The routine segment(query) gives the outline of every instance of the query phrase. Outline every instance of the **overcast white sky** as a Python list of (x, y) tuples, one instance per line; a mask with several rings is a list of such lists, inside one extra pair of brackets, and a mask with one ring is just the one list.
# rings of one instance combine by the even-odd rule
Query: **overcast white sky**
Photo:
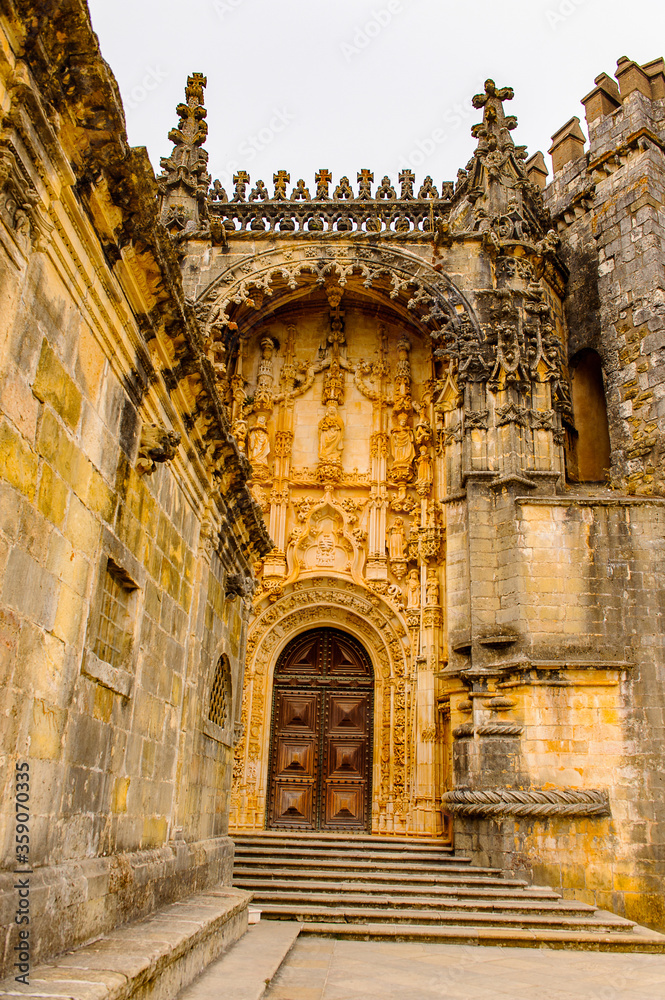
[(508, 110), (520, 120), (514, 138), (531, 152), (549, 149), (551, 135), (575, 113), (585, 122), (580, 100), (594, 85), (594, 77), (603, 71), (612, 75), (622, 54), (643, 63), (665, 54), (665, 7), (661, 0), (478, 0), (462, 3), (445, 0), (89, 0), (93, 25), (100, 38), (102, 52), (116, 74), (124, 98), (131, 144), (147, 146), (157, 172), (160, 156), (169, 154), (168, 130), (178, 123), (174, 106), (182, 100), (187, 75), (195, 70), (207, 75), (209, 171), (229, 188), (231, 174), (240, 167), (272, 186), (272, 174), (279, 169), (290, 170), (292, 184), (301, 176), (312, 189), (317, 168), (348, 175), (355, 189), (358, 169), (372, 168), (376, 182), (410, 165), (419, 181), (429, 173), (436, 181), (453, 180), (476, 146), (468, 130), (481, 116), (469, 103), (487, 77), (516, 91)]

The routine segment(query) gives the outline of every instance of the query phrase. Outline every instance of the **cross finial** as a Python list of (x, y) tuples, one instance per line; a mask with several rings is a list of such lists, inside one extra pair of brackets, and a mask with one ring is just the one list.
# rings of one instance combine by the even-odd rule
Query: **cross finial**
[(415, 175), (410, 169), (404, 169), (399, 174), (399, 181), (401, 185), (401, 199), (409, 199), (413, 198), (413, 186), (415, 179)]
[(275, 192), (274, 196), (276, 200), (286, 200), (286, 186), (290, 181), (290, 172), (283, 170), (278, 170), (273, 176), (273, 180), (275, 187)]
[(329, 186), (332, 181), (332, 173), (324, 168), (315, 173), (315, 180), (317, 185), (316, 198), (319, 199), (327, 199), (329, 196)]
[(373, 172), (368, 169), (361, 169), (357, 175), (357, 179), (359, 186), (358, 199), (371, 199), (371, 184), (375, 178)]
[(480, 146), (498, 147), (500, 149), (514, 145), (508, 132), (516, 127), (517, 119), (513, 116), (506, 116), (503, 107), (503, 101), (513, 99), (514, 95), (513, 89), (509, 87), (497, 88), (493, 80), (487, 79), (484, 86), (484, 94), (475, 95), (472, 100), (473, 106), (478, 109), (483, 108), (483, 122), (472, 127), (471, 132), (472, 136), (481, 140)]
[(235, 192), (233, 201), (245, 201), (246, 188), (250, 180), (250, 175), (244, 170), (240, 170), (234, 175), (233, 180), (235, 187)]

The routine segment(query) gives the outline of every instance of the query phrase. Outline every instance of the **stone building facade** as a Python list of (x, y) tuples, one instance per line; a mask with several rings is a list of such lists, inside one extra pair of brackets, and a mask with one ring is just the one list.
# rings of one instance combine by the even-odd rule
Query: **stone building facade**
[(272, 188), (239, 170), (229, 192), (207, 176), (202, 77), (191, 77), (170, 157), (161, 164), (162, 219), (180, 250), (186, 294), (194, 301), (235, 437), (253, 466), (250, 488), (268, 523), (275, 549), (255, 567), (260, 581), (249, 626), (245, 688), (232, 794), (232, 830), (335, 830), (448, 838), (477, 861), (522, 871), (573, 896), (653, 925), (663, 925), (663, 585), (663, 196), (663, 60), (641, 67), (622, 58), (615, 82), (603, 74), (584, 102), (591, 136), (590, 150), (575, 118), (553, 136), (554, 180), (548, 185), (544, 158), (513, 142), (516, 121), (503, 107), (514, 93), (489, 81), (474, 101), (482, 121), (473, 128), (476, 151), (454, 182), (420, 181), (405, 169), (396, 184), (363, 168), (354, 182), (321, 169), (311, 184), (276, 170)]
[(591, 145), (573, 118), (553, 137), (554, 180), (548, 185), (544, 158), (513, 142), (512, 91), (489, 80), (477, 98), (476, 149), (454, 182), (439, 183), (403, 170), (396, 183), (362, 168), (353, 181), (319, 170), (312, 185), (276, 170), (271, 187), (239, 170), (228, 193), (207, 172), (204, 76), (193, 73), (157, 179), (144, 152), (128, 148), (117, 85), (99, 53), (83, 0), (1, 0), (0, 523), (3, 802), (14, 804), (16, 762), (30, 764), (30, 853), (16, 852), (14, 814), (3, 807), (0, 887), (5, 965), (11, 963), (14, 865), (30, 862), (36, 960), (231, 876), (231, 830), (326, 830), (442, 838), (480, 862), (518, 870), (578, 898), (657, 927), (665, 924), (663, 620), (664, 510), (663, 162), (665, 90), (662, 59), (640, 66), (625, 59), (584, 98)]
[[(100, 55), (85, 3), (6, 3), (0, 6), (0, 303), (0, 520), (1, 736), (2, 783), (0, 900), (3, 970), (13, 973), (17, 905), (16, 872), (29, 872), (31, 960), (37, 961), (193, 892), (230, 880), (233, 846), (227, 835), (232, 754), (239, 732), (242, 680), (253, 563), (272, 549), (260, 512), (245, 488), (250, 466), (234, 443), (194, 311), (184, 297), (176, 253), (157, 216), (157, 186), (146, 152), (128, 147), (117, 84)], [(246, 924), (246, 912), (238, 912), (228, 933), (237, 936)]]

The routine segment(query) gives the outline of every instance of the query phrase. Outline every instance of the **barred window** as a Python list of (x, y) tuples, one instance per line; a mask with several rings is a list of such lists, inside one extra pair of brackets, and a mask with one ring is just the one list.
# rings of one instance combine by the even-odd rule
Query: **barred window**
[(131, 625), (130, 606), (132, 594), (136, 588), (119, 567), (109, 561), (106, 569), (94, 652), (97, 657), (115, 667), (121, 667), (125, 661), (131, 645), (132, 629)]
[(208, 717), (211, 722), (221, 728), (225, 728), (230, 718), (231, 706), (231, 674), (229, 661), (227, 655), (222, 655), (217, 663), (211, 691)]

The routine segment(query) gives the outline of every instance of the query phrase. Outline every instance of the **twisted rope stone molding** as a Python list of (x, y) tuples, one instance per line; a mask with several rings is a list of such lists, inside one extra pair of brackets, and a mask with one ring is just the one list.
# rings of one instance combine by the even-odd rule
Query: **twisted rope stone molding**
[(465, 723), (454, 729), (453, 736), (456, 739), (474, 736), (474, 732), (480, 736), (518, 736), (522, 734), (525, 728), (522, 725), (515, 723), (497, 721), (485, 723), (476, 728), (473, 723)]
[(477, 790), (456, 790), (443, 793), (442, 800), (444, 807), (455, 815), (466, 816), (496, 816), (503, 815), (519, 816), (603, 816), (610, 815), (610, 805), (607, 791), (598, 789), (561, 789), (528, 791), (508, 789)]
[(522, 734), (525, 728), (521, 725), (516, 723), (503, 723), (499, 721), (497, 722), (490, 722), (483, 724), (476, 729), (477, 734), (483, 736), (497, 735), (502, 736), (517, 736)]

